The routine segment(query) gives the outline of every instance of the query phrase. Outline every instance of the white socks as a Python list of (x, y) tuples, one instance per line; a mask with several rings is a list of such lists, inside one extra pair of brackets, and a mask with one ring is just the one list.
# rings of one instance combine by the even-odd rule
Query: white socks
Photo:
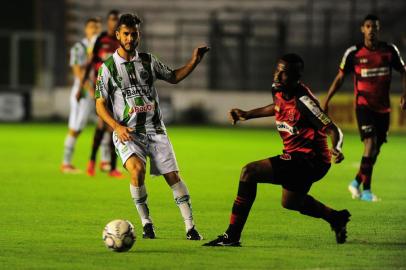
[(111, 133), (109, 132), (104, 132), (100, 147), (101, 153), (101, 161), (104, 162), (110, 162), (111, 158), (111, 154), (110, 143), (111, 137), (110, 139)]
[(147, 194), (146, 190), (145, 185), (143, 185), (139, 187), (134, 186), (130, 183), (130, 190), (133, 200), (138, 212), (141, 219), (142, 225), (143, 226), (148, 223), (152, 223), (152, 220), (149, 214), (149, 210), (147, 204)]
[(179, 208), (182, 216), (184, 220), (185, 224), (186, 231), (190, 230), (194, 225), (193, 219), (192, 212), (191, 202), (188, 190), (184, 182), (183, 181), (179, 181), (179, 182), (171, 186), (171, 187), (175, 201)]
[(68, 165), (71, 164), (74, 150), (77, 139), (69, 134), (68, 134), (65, 140), (64, 145), (63, 163), (64, 165)]
[[(184, 220), (186, 231), (190, 230), (195, 225), (193, 220), (191, 202), (188, 190), (184, 182), (181, 181), (171, 186), (171, 187), (175, 201), (179, 208), (182, 216)], [(147, 204), (147, 194), (146, 190), (145, 185), (138, 187), (134, 186), (130, 183), (130, 189), (131, 195), (140, 217), (143, 226), (148, 223), (152, 223), (152, 220), (149, 214), (149, 210)]]

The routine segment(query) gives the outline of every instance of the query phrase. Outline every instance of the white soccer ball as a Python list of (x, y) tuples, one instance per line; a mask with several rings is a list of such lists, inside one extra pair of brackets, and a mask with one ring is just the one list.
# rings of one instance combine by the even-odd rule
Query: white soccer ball
[(134, 231), (134, 226), (130, 222), (126, 220), (122, 220), (118, 219), (119, 220), (114, 220), (108, 223), (105, 227), (103, 231), (103, 240), (107, 248), (113, 251), (120, 252), (124, 252), (130, 250), (135, 242), (136, 238)]

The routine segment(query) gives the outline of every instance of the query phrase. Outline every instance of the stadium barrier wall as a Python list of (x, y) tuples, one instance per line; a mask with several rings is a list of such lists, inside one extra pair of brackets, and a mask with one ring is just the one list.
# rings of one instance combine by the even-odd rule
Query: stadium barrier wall
[[(207, 116), (207, 123), (224, 125), (228, 124), (227, 113), (232, 108), (248, 109), (268, 105), (273, 101), (270, 92), (264, 92), (218, 91), (200, 90), (196, 89), (180, 90), (173, 89), (166, 91), (161, 86), (160, 96), (164, 117), (166, 122), (184, 123), (192, 108), (200, 111)], [(32, 104), (32, 114), (34, 119), (67, 119), (69, 114), (69, 106), (70, 88), (58, 88), (51, 94), (45, 91), (33, 91)], [(332, 101), (329, 110), (329, 114), (334, 121), (342, 128), (350, 130), (357, 130), (353, 99), (353, 95), (349, 93), (338, 93)], [(391, 95), (392, 108), (391, 119), (391, 131), (397, 131), (406, 132), (406, 112), (402, 112), (399, 107), (400, 95)], [(255, 127), (274, 125), (274, 118), (265, 118), (261, 119), (257, 119), (246, 122), (243, 126), (257, 126)], [(322, 100), (323, 96), (315, 94)], [(199, 124), (200, 117), (196, 123)]]

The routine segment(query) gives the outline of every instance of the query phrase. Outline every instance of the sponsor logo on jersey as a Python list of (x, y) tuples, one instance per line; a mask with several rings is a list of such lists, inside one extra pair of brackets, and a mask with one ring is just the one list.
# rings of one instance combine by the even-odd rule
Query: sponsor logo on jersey
[(155, 107), (154, 104), (144, 104), (146, 105), (139, 106), (135, 106), (130, 109), (129, 114), (139, 113), (143, 113), (147, 112), (154, 111)]
[(310, 97), (306, 96), (303, 96), (299, 98), (302, 103), (311, 111), (313, 115), (317, 117), (324, 125), (331, 123), (331, 120), (319, 107)]
[(368, 77), (372, 77), (385, 76), (390, 74), (390, 70), (389, 67), (380, 67), (378, 68), (362, 68), (361, 71), (361, 77), (367, 78)]
[(147, 85), (133, 85), (129, 87), (122, 90), (125, 96), (125, 98), (130, 98), (142, 96), (151, 97), (152, 89)]
[(366, 58), (360, 58), (359, 61), (361, 64), (364, 64), (368, 63), (368, 59)]
[(287, 123), (283, 121), (276, 121), (276, 126), (278, 130), (278, 131), (282, 132), (286, 132), (292, 135), (298, 134), (299, 132), (296, 126), (291, 126)]

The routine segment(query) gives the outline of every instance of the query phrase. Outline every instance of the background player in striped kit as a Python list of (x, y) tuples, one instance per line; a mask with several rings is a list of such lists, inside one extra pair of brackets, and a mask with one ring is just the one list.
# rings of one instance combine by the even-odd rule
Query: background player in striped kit
[(70, 98), (69, 130), (65, 140), (64, 146), (63, 163), (62, 161), (61, 171), (65, 173), (79, 173), (80, 171), (73, 166), (72, 163), (73, 154), (77, 139), (87, 122), (89, 114), (93, 105), (91, 94), (89, 92), (92, 87), (89, 83), (81, 88), (80, 81), (85, 72), (85, 67), (93, 48), (94, 42), (97, 35), (99, 20), (94, 18), (91, 18), (86, 21), (84, 29), (85, 36), (82, 40), (75, 43), (70, 51), (70, 66), (71, 66), (74, 78), (74, 83), (72, 87)]
[[(403, 94), (401, 98), (400, 105), (404, 111), (406, 108), (406, 69), (405, 64), (400, 55), (399, 51), (395, 45), (380, 41), (379, 36), (380, 25), (378, 17), (374, 15), (367, 15), (362, 22), (361, 31), (364, 35), (364, 39), (363, 43), (352, 46), (345, 52), (337, 74), (329, 89), (323, 108), (327, 111), (330, 100), (343, 84), (344, 79), (347, 74), (353, 73), (354, 79), (354, 87), (356, 114), (360, 135), (364, 145), (364, 152), (361, 161), (360, 168), (353, 181), (349, 184), (348, 188), (354, 199), (360, 199), (364, 201), (377, 201), (380, 199), (371, 192), (371, 182), (373, 169), (382, 145), (386, 140), (389, 127), (390, 108), (389, 93), (391, 81), (392, 68), (400, 72), (402, 76)], [(361, 192), (360, 188), (361, 182), (363, 185), (363, 191)]]
[[(117, 158), (112, 140), (111, 131), (105, 125), (103, 121), (99, 118), (96, 127), (93, 140), (90, 158), (86, 171), (89, 176), (95, 176), (95, 171), (96, 157), (99, 146), (101, 149), (101, 156), (100, 169), (103, 171), (109, 171), (109, 176), (117, 178), (123, 178), (123, 175), (116, 168), (116, 162)], [(87, 80), (92, 69), (96, 78), (97, 76), (97, 72), (102, 63), (111, 56), (118, 47), (119, 44), (115, 36), (115, 29), (118, 19), (120, 13), (116, 10), (111, 10), (107, 16), (107, 31), (101, 33), (97, 38), (93, 49), (91, 61), (88, 64), (84, 75), (81, 84), (84, 84)]]
[(187, 240), (201, 240), (202, 236), (197, 232), (194, 223), (189, 192), (185, 184), (181, 179), (178, 172), (179, 170), (174, 152), (166, 131), (162, 118), (158, 95), (153, 82), (158, 79), (175, 84), (187, 77), (200, 62), (209, 48), (205, 47), (196, 48), (193, 53), (192, 58), (186, 65), (174, 71), (149, 53), (141, 53), (136, 50), (140, 40), (139, 26), (141, 22), (137, 16), (130, 14), (126, 14), (121, 16), (117, 25), (116, 35), (121, 45), (112, 56), (104, 62), (99, 70), (95, 94), (96, 102), (96, 110), (99, 116), (114, 130), (113, 139), (117, 152), (131, 176), (130, 191), (143, 225), (143, 238), (155, 238), (155, 234), (147, 203), (147, 194), (144, 182), (146, 161), (149, 157), (152, 175), (163, 175), (166, 181), (172, 190), (175, 201), (179, 208), (185, 223)]

